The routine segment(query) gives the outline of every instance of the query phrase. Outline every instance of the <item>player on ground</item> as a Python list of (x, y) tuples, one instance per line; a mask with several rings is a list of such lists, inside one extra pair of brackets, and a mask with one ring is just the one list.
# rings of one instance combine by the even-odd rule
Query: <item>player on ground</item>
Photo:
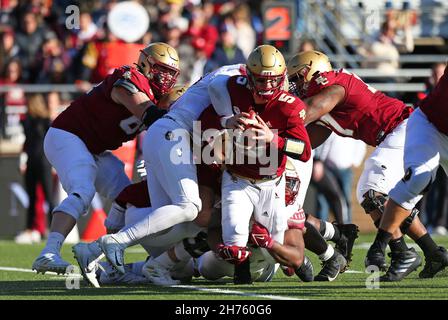
[[(380, 252), (384, 255), (385, 249), (393, 234), (412, 213), (412, 209), (428, 189), (435, 177), (439, 164), (448, 174), (448, 115), (446, 106), (448, 99), (448, 66), (433, 92), (421, 102), (416, 110), (410, 117), (406, 131), (406, 137), (404, 149), (404, 176), (389, 192), (389, 200), (386, 204), (375, 241), (369, 250), (369, 254)], [(445, 248), (431, 245), (424, 250), (427, 263), (419, 275), (420, 278), (431, 278), (437, 273), (443, 270), (448, 264), (448, 256)], [(423, 237), (429, 237), (428, 233)]]
[[(407, 119), (412, 112), (412, 108), (406, 106), (403, 102), (386, 96), (363, 82), (360, 78), (344, 69), (333, 71), (327, 56), (317, 51), (310, 51), (296, 55), (289, 61), (288, 68), (289, 80), (295, 93), (304, 98), (309, 108), (306, 121), (309, 134), (314, 147), (320, 145), (333, 131), (340, 135), (359, 139), (377, 148), (365, 163), (364, 170), (358, 182), (357, 199), (378, 227), (389, 191), (403, 175), (403, 148)], [(382, 281), (398, 281), (417, 268), (421, 263), (421, 259), (414, 249), (410, 249), (406, 246), (401, 230), (396, 230), (390, 243), (392, 259), (391, 265), (386, 274), (382, 277)], [(437, 247), (418, 218), (413, 213), (401, 228), (412, 237), (428, 256)], [(383, 254), (369, 254), (365, 265), (377, 265), (383, 270), (387, 267)], [(426, 263), (432, 263), (432, 259), (427, 259)], [(437, 254), (444, 254), (437, 250)]]
[(78, 218), (87, 211), (96, 190), (108, 199), (114, 199), (130, 182), (123, 170), (123, 163), (108, 151), (119, 148), (124, 142), (131, 140), (140, 132), (149, 126), (167, 112), (154, 106), (157, 100), (175, 84), (179, 71), (179, 60), (176, 50), (164, 43), (154, 43), (142, 50), (136, 67), (125, 66), (118, 68), (90, 91), (73, 101), (71, 105), (55, 119), (45, 138), (44, 145), (45, 153), (49, 161), (56, 170), (62, 185), (69, 196), (54, 209), (51, 229), (46, 246), (33, 264), (33, 269), (39, 272), (53, 271), (59, 273), (65, 273), (69, 264), (60, 257), (60, 249), (65, 238), (74, 226)]

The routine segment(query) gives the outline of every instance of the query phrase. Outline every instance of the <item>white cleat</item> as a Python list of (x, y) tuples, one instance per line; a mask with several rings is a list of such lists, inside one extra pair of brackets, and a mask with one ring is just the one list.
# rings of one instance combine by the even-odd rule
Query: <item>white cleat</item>
[(39, 273), (45, 274), (45, 272), (54, 272), (58, 274), (66, 274), (70, 272), (66, 269), (71, 266), (68, 262), (64, 261), (59, 254), (53, 253), (46, 253), (38, 256), (34, 262), (32, 266), (32, 270), (36, 270), (38, 274)]
[(107, 259), (117, 271), (123, 274), (125, 273), (124, 264), (124, 248), (118, 242), (113, 235), (105, 235), (98, 239), (97, 241), (102, 251), (105, 255)]
[[(96, 242), (88, 243), (79, 243), (71, 248), (75, 258), (76, 259), (81, 270), (82, 275), (84, 279), (94, 287), (99, 288), (100, 286), (96, 277), (96, 271), (98, 270), (99, 266), (98, 262), (104, 257), (104, 255)], [(91, 250), (91, 246), (97, 246), (97, 250)], [(97, 252), (101, 252), (98, 256)]]
[(170, 270), (163, 266), (152, 257), (143, 265), (142, 271), (143, 275), (152, 283), (157, 285), (164, 286), (179, 285), (182, 281), (175, 280), (171, 277)]

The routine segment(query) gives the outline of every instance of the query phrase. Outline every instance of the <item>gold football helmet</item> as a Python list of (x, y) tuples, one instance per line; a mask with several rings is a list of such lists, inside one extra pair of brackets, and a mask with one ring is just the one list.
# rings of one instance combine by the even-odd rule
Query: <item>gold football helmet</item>
[(300, 97), (307, 93), (306, 92), (309, 83), (316, 73), (331, 71), (332, 67), (328, 57), (324, 54), (318, 51), (306, 51), (293, 56), (289, 61), (287, 67), (288, 77), (290, 84), (290, 92)]
[(162, 109), (169, 109), (171, 105), (175, 102), (185, 93), (188, 88), (188, 85), (176, 85), (167, 93), (162, 96), (159, 100), (157, 106)]
[(149, 45), (145, 48), (141, 50), (137, 65), (140, 72), (142, 72), (149, 80), (152, 89), (155, 95), (159, 98), (170, 90), (175, 84), (180, 71), (179, 68), (179, 57), (176, 50), (168, 44), (161, 42), (157, 42)]
[(283, 85), (286, 77), (286, 64), (283, 55), (275, 47), (268, 45), (261, 45), (254, 49), (247, 59), (246, 68), (249, 84), (251, 91), (260, 98), (264, 100), (269, 100), (275, 96), (279, 92), (283, 89)]

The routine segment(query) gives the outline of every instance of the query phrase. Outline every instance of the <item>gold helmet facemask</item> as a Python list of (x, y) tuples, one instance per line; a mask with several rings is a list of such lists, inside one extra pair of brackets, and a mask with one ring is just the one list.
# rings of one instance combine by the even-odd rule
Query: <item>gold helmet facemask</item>
[(179, 68), (179, 58), (176, 50), (168, 44), (160, 42), (156, 42), (149, 45), (141, 51), (137, 65), (139, 69), (149, 80), (152, 89), (156, 97), (160, 97), (171, 89), (175, 84), (180, 71)]
[(304, 97), (307, 92), (308, 86), (312, 78), (318, 73), (331, 71), (332, 67), (328, 57), (324, 54), (318, 51), (305, 51), (294, 56), (290, 59), (287, 66), (289, 83), (289, 92), (299, 97)]
[(246, 65), (246, 69), (250, 88), (253, 94), (266, 101), (269, 100), (275, 96), (283, 89), (283, 85), (286, 77), (286, 64), (282, 54), (274, 47), (269, 45), (261, 45), (253, 50), (249, 56)]

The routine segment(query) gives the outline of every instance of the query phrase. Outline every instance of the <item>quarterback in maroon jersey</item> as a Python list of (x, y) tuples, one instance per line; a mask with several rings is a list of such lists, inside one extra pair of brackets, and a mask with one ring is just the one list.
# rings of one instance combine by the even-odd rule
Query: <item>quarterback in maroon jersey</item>
[(156, 107), (157, 100), (174, 86), (179, 72), (179, 59), (175, 49), (164, 43), (153, 43), (141, 51), (136, 67), (123, 66), (117, 69), (91, 90), (77, 99), (63, 112), (55, 120), (45, 137), (44, 150), (49, 161), (56, 170), (62, 185), (68, 196), (54, 209), (51, 229), (46, 246), (33, 264), (33, 269), (39, 272), (53, 271), (59, 273), (65, 273), (69, 264), (60, 257), (60, 249), (65, 238), (75, 225), (78, 217), (86, 212), (96, 191), (109, 199), (114, 199), (130, 182), (123, 170), (123, 163), (109, 151), (119, 148), (124, 142), (129, 141), (167, 112)]
[[(357, 199), (378, 227), (383, 212), (388, 193), (404, 175), (403, 158), (406, 125), (412, 109), (399, 100), (388, 97), (365, 83), (357, 76), (343, 69), (333, 71), (327, 56), (318, 51), (307, 51), (294, 56), (288, 63), (288, 74), (291, 85), (291, 91), (303, 98), (308, 107), (306, 120), (308, 133), (313, 147), (317, 147), (333, 132), (340, 135), (359, 139), (376, 148), (366, 161), (364, 169), (357, 186)], [(427, 255), (436, 246), (416, 215), (416, 210), (401, 227), (396, 230), (390, 243), (392, 254), (391, 266), (381, 280), (386, 281), (398, 281), (419, 267), (422, 260), (415, 251), (406, 247), (402, 232), (407, 232), (419, 245)], [(380, 251), (367, 255), (365, 265), (376, 265), (384, 271), (387, 267), (384, 256)]]
[[(256, 48), (248, 58), (246, 65), (247, 76), (234, 76), (227, 80), (226, 88), (231, 99), (232, 110), (226, 114), (221, 110), (216, 111), (225, 121), (218, 122), (229, 128), (239, 128), (253, 133), (252, 139), (265, 146), (271, 151), (268, 162), (263, 163), (257, 155), (252, 163), (246, 157), (243, 162), (231, 161), (225, 163), (227, 169), (223, 172), (221, 189), (222, 199), (222, 217), (221, 221), (223, 242), (217, 250), (223, 259), (240, 266), (250, 255), (250, 251), (246, 247), (249, 235), (250, 220), (253, 214), (254, 220), (263, 225), (269, 232), (271, 237), (267, 248), (276, 241), (283, 243), (284, 230), (286, 229), (286, 220), (284, 195), (285, 189), (284, 181), (281, 177), (285, 169), (287, 155), (305, 162), (310, 158), (311, 148), (304, 124), (306, 112), (302, 101), (283, 90), (286, 76), (286, 65), (282, 55), (275, 47), (263, 45)], [(242, 151), (246, 149), (243, 143)]]
[[(436, 175), (439, 165), (448, 173), (448, 110), (446, 106), (448, 99), (448, 68), (446, 67), (443, 75), (432, 93), (424, 99), (414, 113), (410, 117), (406, 132), (406, 138), (404, 150), (404, 163), (405, 175), (389, 193), (390, 200), (386, 203), (377, 236), (374, 243), (369, 251), (374, 252), (378, 250), (384, 252), (387, 245), (396, 229), (410, 216), (415, 205), (429, 188)], [(438, 272), (442, 271), (448, 264), (448, 255), (445, 248), (432, 246), (424, 253), (427, 263), (424, 269), (419, 273), (420, 278), (431, 278)]]

